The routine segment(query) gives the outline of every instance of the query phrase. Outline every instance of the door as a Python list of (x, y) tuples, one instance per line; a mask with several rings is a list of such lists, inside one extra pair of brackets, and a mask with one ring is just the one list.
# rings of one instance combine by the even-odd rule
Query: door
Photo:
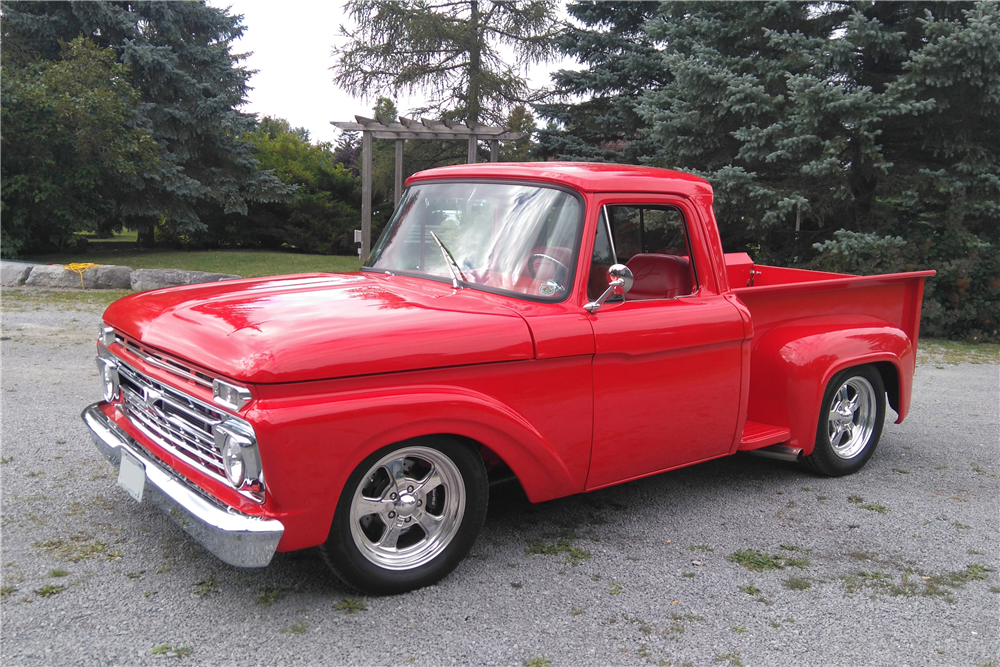
[[(730, 453), (735, 436), (740, 400), (743, 323), (739, 311), (720, 294), (714, 293), (698, 277), (710, 269), (707, 249), (699, 235), (688, 234), (694, 210), (683, 199), (657, 198), (634, 203), (609, 201), (602, 208), (594, 251), (593, 273), (605, 271), (608, 260), (628, 265), (634, 274), (633, 288), (616, 302), (612, 298), (591, 315), (596, 347), (593, 363), (594, 401), (594, 442), (587, 488), (591, 489)], [(600, 282), (591, 277), (590, 286)]]

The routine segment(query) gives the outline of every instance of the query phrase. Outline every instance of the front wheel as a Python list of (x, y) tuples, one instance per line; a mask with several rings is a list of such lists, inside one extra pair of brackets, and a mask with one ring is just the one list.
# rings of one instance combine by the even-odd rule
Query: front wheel
[(873, 366), (867, 365), (848, 369), (836, 374), (829, 383), (822, 402), (814, 451), (802, 461), (815, 471), (828, 476), (841, 476), (853, 473), (861, 469), (872, 455), (880, 438), (884, 422), (886, 401), (884, 384), (880, 374)]
[(365, 592), (376, 594), (398, 594), (435, 583), (451, 572), (471, 549), (485, 518), (488, 500), (487, 474), (481, 457), (466, 445), (448, 437), (425, 437), (386, 447), (368, 457), (351, 475), (338, 503), (328, 539), (319, 549), (326, 562), (345, 583)]

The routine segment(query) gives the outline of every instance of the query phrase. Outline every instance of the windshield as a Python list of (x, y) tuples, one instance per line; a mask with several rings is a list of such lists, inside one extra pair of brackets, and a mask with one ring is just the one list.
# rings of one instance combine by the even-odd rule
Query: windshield
[(408, 189), (365, 265), (371, 269), (454, 280), (465, 286), (553, 301), (564, 299), (574, 276), (582, 221), (582, 208), (578, 198), (566, 191), (550, 187), (510, 183), (463, 182), (416, 183)]

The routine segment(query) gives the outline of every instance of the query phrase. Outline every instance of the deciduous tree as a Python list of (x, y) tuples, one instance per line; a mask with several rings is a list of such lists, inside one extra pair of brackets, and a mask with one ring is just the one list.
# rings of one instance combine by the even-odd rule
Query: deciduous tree
[(156, 171), (160, 152), (147, 130), (136, 125), (140, 93), (129, 83), (129, 66), (118, 63), (116, 53), (81, 37), (63, 46), (57, 59), (20, 64), (5, 62), (2, 69), (2, 174), (2, 249), (4, 257), (15, 257), (22, 253), (66, 248), (76, 231), (96, 231), (109, 224), (116, 212), (116, 202), (123, 194), (123, 184), (138, 177), (143, 171)]

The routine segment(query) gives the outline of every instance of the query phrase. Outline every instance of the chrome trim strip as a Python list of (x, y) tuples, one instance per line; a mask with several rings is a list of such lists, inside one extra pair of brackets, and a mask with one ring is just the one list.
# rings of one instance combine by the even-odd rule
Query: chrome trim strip
[(276, 550), (284, 529), (280, 520), (264, 519), (243, 514), (192, 489), (188, 483), (170, 472), (146, 454), (139, 444), (115, 425), (100, 409), (100, 402), (86, 408), (81, 414), (99, 450), (116, 468), (120, 467), (121, 452), (125, 451), (143, 464), (145, 471), (145, 483), (143, 495), (160, 508), (186, 532), (220, 560), (236, 567), (263, 567), (269, 564)]
[(142, 359), (147, 363), (189, 380), (210, 389), (212, 388), (212, 382), (198, 375), (180, 363), (172, 360), (162, 358), (158, 356), (144, 351), (139, 347), (120, 336), (115, 337), (119, 343), (134, 354)]

